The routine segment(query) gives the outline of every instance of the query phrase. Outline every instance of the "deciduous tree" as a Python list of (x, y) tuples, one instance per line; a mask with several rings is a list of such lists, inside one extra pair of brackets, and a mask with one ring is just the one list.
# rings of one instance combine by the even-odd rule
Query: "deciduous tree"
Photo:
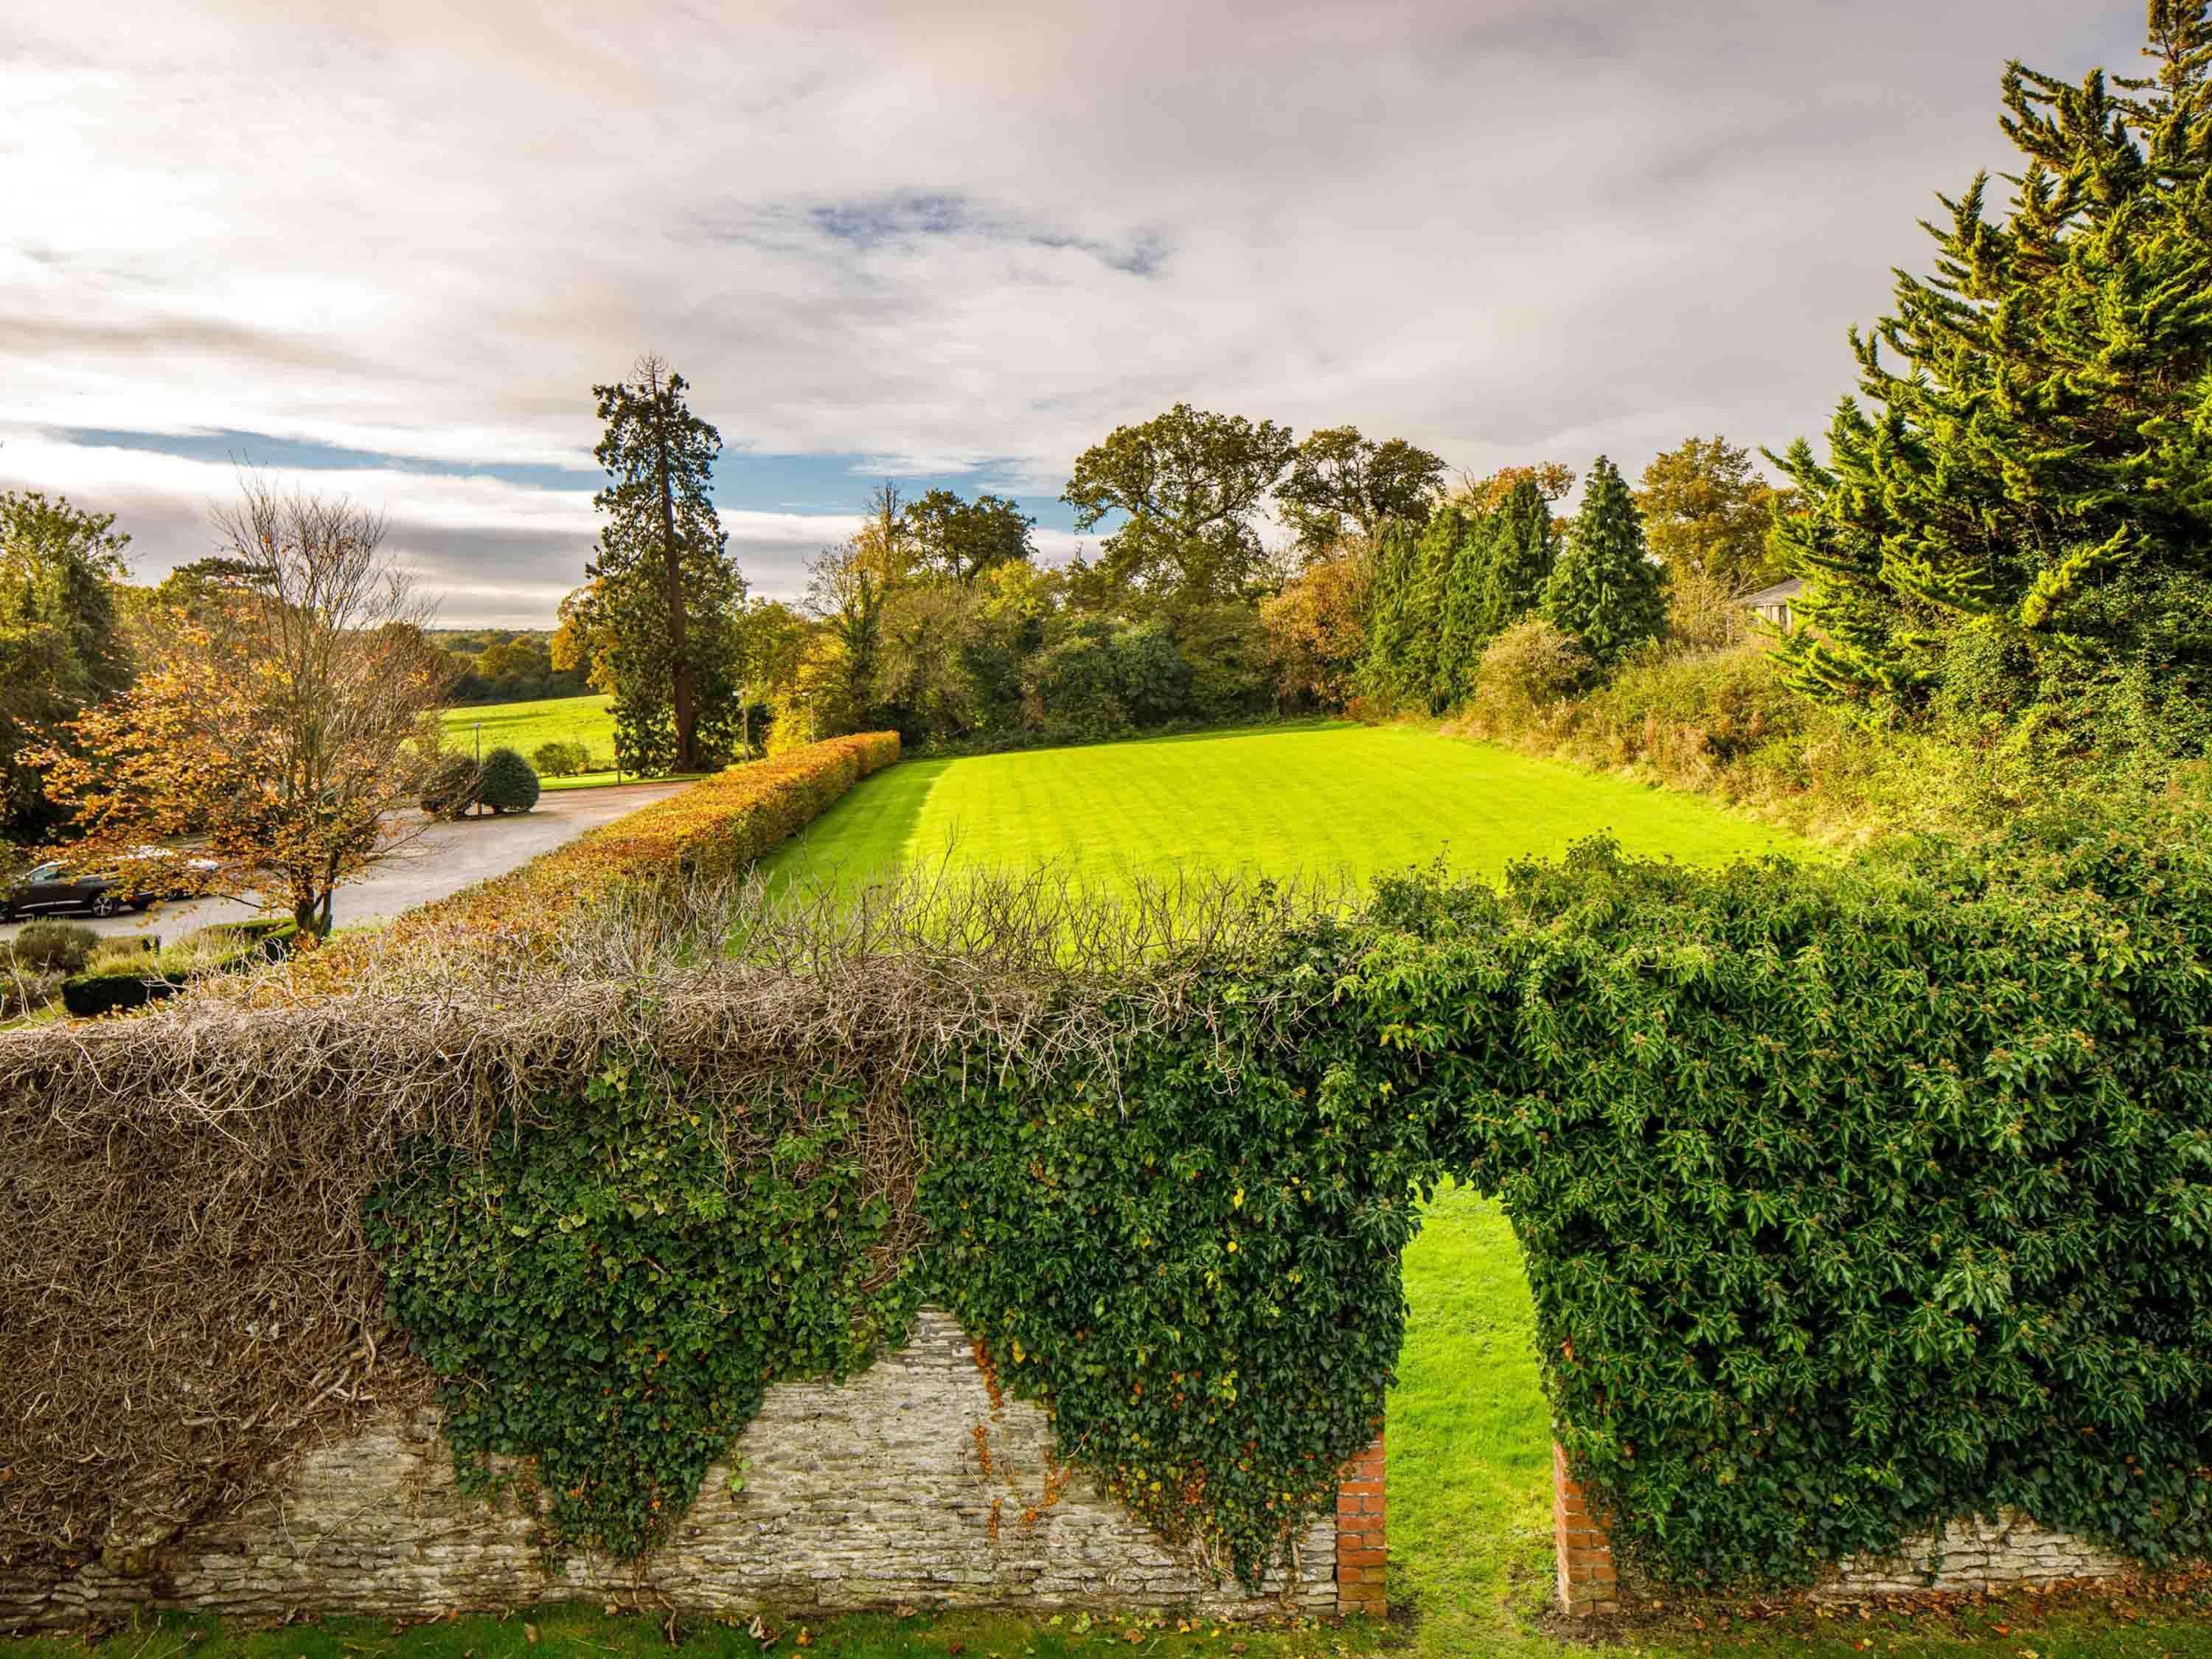
[[(140, 631), (140, 675), (126, 690), (78, 716), (70, 726), (75, 742), (48, 753), (54, 794), (74, 810), (83, 836), (73, 861), (121, 869), (125, 880), (261, 896), (289, 910), (304, 931), (327, 931), (334, 888), (386, 855), (404, 835), (397, 816), (418, 796), (436, 753), (422, 734), (446, 687), (443, 656), (422, 633), (429, 613), (383, 550), (384, 521), (344, 499), (281, 490), (249, 476), (236, 505), (218, 511), (216, 526), (249, 579), (197, 608), (170, 610)], [(131, 855), (145, 843), (192, 836), (213, 869), (171, 857), (154, 864)]]
[(1103, 543), (1096, 570), (1105, 584), (1123, 594), (1188, 603), (1243, 597), (1266, 568), (1267, 556), (1253, 522), (1283, 474), (1295, 446), (1291, 431), (1278, 423), (1204, 411), (1182, 403), (1151, 421), (1121, 428), (1079, 457), (1062, 499), (1073, 508), (1077, 528), (1090, 531), (1115, 513), (1127, 518)]
[(1031, 560), (1035, 551), (1030, 535), (1036, 520), (1021, 513), (1016, 502), (994, 495), (981, 494), (970, 502), (950, 489), (934, 489), (902, 508), (904, 530), (922, 569), (966, 584), (1000, 564)]
[(1373, 574), (1373, 556), (1355, 542), (1314, 560), (1278, 593), (1261, 602), (1260, 615), (1272, 643), (1279, 697), (1289, 705), (1312, 704), (1326, 708), (1341, 708), (1355, 693), (1357, 672), (1368, 646), (1367, 609)]
[(1480, 478), (1463, 478), (1453, 493), (1454, 500), (1469, 513), (1486, 516), (1498, 512), (1516, 488), (1525, 482), (1534, 486), (1547, 504), (1562, 500), (1572, 489), (1577, 475), (1562, 463), (1547, 461), (1528, 465), (1509, 466)]
[(1636, 497), (1651, 553), (1674, 574), (1689, 572), (1735, 593), (1750, 592), (1784, 574), (1766, 541), (1780, 492), (1759, 472), (1748, 451), (1717, 435), (1709, 439), (1690, 436), (1679, 447), (1656, 455), (1643, 473)]
[(1418, 528), (1425, 524), (1440, 494), (1446, 465), (1439, 458), (1400, 438), (1376, 442), (1364, 438), (1356, 427), (1316, 429), (1297, 445), (1277, 495), (1301, 548), (1310, 556), (1316, 556), (1354, 534), (1370, 544), (1384, 523), (1395, 521)]

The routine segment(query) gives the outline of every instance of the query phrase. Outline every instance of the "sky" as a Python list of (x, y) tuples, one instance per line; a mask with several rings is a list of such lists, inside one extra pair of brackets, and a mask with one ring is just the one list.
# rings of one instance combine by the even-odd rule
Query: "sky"
[(0, 35), (0, 488), (39, 488), (118, 517), (142, 580), (216, 550), (207, 515), (244, 464), (371, 505), (449, 625), (545, 625), (580, 574), (595, 533), (592, 394), (649, 349), (674, 362), (726, 444), (716, 499), (752, 590), (793, 597), (811, 555), (850, 534), (873, 483), (995, 490), (1021, 499), (1048, 558), (1080, 544), (1060, 494), (1077, 453), (1174, 404), (1416, 441), (1463, 471), (1608, 453), (1629, 474), (1693, 432), (1775, 447), (1819, 430), (1852, 379), (1844, 331), (1884, 311), (1895, 265), (1925, 268), (1923, 219), (1980, 167), (2005, 168), (1996, 83), (2008, 58), (2074, 78), (2099, 64), (2132, 73), (2142, 37), (2142, 0), (1379, 0), (1306, 5), (1010, 0), (721, 4), (133, 0), (126, 6), (12, 5)]

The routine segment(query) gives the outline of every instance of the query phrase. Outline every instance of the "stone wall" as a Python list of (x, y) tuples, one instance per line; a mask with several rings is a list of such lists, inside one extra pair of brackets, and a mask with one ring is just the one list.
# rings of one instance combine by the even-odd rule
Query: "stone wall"
[[(1910, 1539), (1894, 1556), (1856, 1556), (1843, 1562), (1810, 1593), (1817, 1600), (1845, 1601), (1886, 1595), (1975, 1591), (2010, 1585), (2039, 1585), (2115, 1577), (2132, 1571), (2135, 1564), (2069, 1534), (2043, 1528), (2024, 1516), (2010, 1510), (1992, 1517), (1971, 1517), (1950, 1522), (1940, 1536), (1932, 1533)], [(1620, 1592), (1606, 1518), (1591, 1509), (1556, 1444), (1554, 1449), (1554, 1510), (1559, 1607), (1577, 1617), (1617, 1611)]]
[[(1047, 1418), (1036, 1406), (999, 1398), (951, 1317), (925, 1309), (908, 1345), (844, 1384), (780, 1384), (664, 1547), (630, 1566), (586, 1555), (555, 1561), (540, 1547), (537, 1510), (513, 1492), (486, 1501), (459, 1492), (435, 1409), (392, 1410), (358, 1432), (307, 1449), (281, 1492), (149, 1553), (113, 1551), (59, 1583), (0, 1580), (0, 1629), (60, 1625), (142, 1607), (210, 1609), (246, 1618), (334, 1614), (422, 1615), (582, 1598), (702, 1613), (821, 1612), (880, 1606), (1199, 1609), (1220, 1616), (1337, 1610), (1340, 1516), (1322, 1516), (1301, 1540), (1288, 1590), (1279, 1574), (1262, 1599), (1220, 1585), (1121, 1508), (1055, 1464)], [(1371, 1470), (1356, 1467), (1360, 1539), (1378, 1553), (1372, 1575), (1355, 1568), (1362, 1605), (1380, 1603), (1380, 1446)]]
[(1951, 1522), (1939, 1539), (1934, 1533), (1911, 1539), (1894, 1556), (1856, 1556), (1839, 1565), (1835, 1576), (1814, 1592), (1823, 1599), (1848, 1600), (1872, 1595), (1933, 1590), (1947, 1592), (2114, 1577), (2132, 1570), (2132, 1563), (2070, 1534), (2045, 1529), (2014, 1510), (1991, 1517), (1973, 1517)]

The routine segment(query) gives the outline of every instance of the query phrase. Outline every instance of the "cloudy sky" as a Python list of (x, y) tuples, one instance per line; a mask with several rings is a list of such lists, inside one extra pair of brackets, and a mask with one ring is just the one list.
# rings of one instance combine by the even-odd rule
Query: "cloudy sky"
[(1307, 5), (947, 0), (890, 6), (409, 0), (240, 0), (196, 5), (14, 6), (0, 40), (0, 487), (39, 487), (119, 515), (144, 578), (211, 550), (205, 514), (243, 459), (381, 506), (452, 623), (546, 623), (590, 550), (593, 382), (618, 377), (647, 347), (673, 359), (728, 445), (717, 489), (726, 526), (756, 591), (787, 596), (878, 477), (1018, 495), (1051, 553), (1076, 545), (1058, 492), (1079, 448), (1173, 402), (1418, 440), (1463, 469), (1608, 452), (1629, 471), (1692, 431), (1775, 444), (1818, 426), (1850, 379), (1843, 330), (1882, 309), (1893, 264), (1923, 262), (1917, 221), (1979, 167), (2005, 165), (1994, 86), (2006, 57), (2066, 73), (2135, 63), (2141, 0), (1369, 0)]

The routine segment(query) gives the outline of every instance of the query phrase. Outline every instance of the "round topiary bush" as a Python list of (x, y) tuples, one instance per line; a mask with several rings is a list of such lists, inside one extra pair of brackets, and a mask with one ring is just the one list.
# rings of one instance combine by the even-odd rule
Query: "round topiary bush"
[(469, 756), (454, 751), (439, 757), (425, 781), (421, 799), (422, 808), (434, 818), (457, 819), (478, 800), (481, 780), (477, 765)]
[(513, 748), (502, 747), (495, 750), (484, 758), (477, 798), (496, 812), (528, 811), (534, 806), (541, 793), (538, 775), (527, 759)]

